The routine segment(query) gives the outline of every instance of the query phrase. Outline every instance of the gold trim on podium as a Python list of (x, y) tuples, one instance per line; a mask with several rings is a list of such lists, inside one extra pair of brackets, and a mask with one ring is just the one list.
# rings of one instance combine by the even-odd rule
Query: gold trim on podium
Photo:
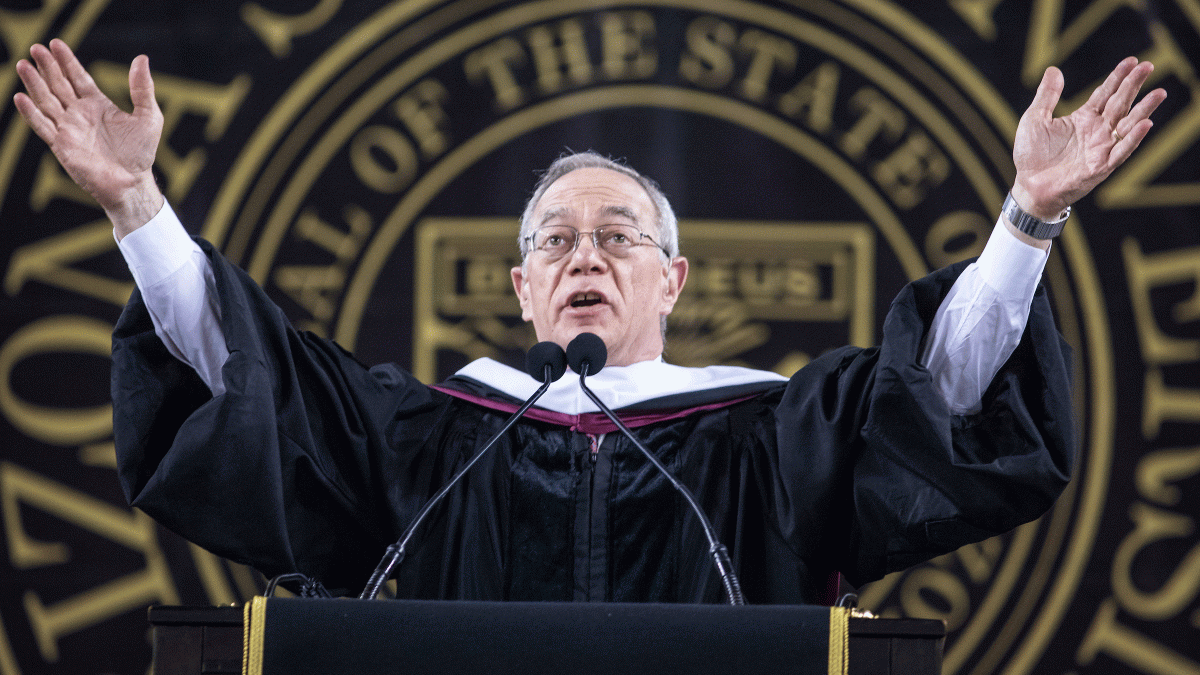
[(243, 675), (262, 675), (264, 659), (264, 641), (266, 621), (267, 598), (262, 596), (255, 596), (252, 600), (244, 605), (244, 638), (243, 661)]
[(831, 607), (829, 614), (829, 659), (827, 673), (831, 675), (847, 675), (848, 671), (849, 651), (849, 623), (850, 609), (841, 607)]

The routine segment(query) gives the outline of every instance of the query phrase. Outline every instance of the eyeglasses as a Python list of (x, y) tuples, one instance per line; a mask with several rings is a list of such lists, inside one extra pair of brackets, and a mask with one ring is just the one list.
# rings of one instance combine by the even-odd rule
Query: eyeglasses
[(524, 238), (531, 250), (541, 251), (551, 263), (570, 254), (578, 247), (581, 234), (590, 234), (594, 247), (620, 259), (629, 256), (635, 247), (648, 245), (641, 239), (645, 239), (671, 257), (669, 253), (649, 235), (631, 225), (619, 224), (599, 226), (588, 233), (581, 233), (574, 227), (567, 225), (553, 225), (540, 227)]

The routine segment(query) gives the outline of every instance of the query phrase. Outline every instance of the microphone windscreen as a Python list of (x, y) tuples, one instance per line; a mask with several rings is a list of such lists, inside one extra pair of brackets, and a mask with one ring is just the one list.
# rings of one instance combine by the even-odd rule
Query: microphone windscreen
[(573, 370), (578, 373), (583, 373), (583, 364), (588, 362), (587, 375), (593, 375), (600, 371), (606, 363), (607, 357), (607, 349), (602, 339), (594, 334), (585, 332), (580, 334), (569, 343), (566, 351), (567, 361)]
[(564, 374), (566, 367), (566, 355), (563, 349), (558, 344), (548, 341), (544, 341), (537, 344), (527, 352), (526, 367), (527, 371), (535, 380), (544, 381), (544, 371), (546, 364), (551, 366), (550, 381), (556, 381)]

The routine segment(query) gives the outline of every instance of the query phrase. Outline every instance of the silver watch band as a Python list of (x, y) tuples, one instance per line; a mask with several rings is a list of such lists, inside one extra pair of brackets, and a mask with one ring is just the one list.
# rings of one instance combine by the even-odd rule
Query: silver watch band
[(1018, 230), (1036, 239), (1051, 239), (1059, 235), (1064, 228), (1071, 211), (1070, 205), (1061, 212), (1056, 220), (1049, 222), (1038, 219), (1023, 210), (1009, 192), (1002, 208), (1002, 213)]

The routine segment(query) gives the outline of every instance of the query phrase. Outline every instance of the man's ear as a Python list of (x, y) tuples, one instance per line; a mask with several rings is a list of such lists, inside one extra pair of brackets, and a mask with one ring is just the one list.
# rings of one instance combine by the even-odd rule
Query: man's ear
[(511, 269), (512, 282), (522, 310), (522, 319), (527, 322), (532, 320), (531, 306), (529, 296), (529, 287), (524, 275), (523, 266), (516, 266)]
[(662, 298), (664, 304), (663, 315), (669, 314), (678, 299), (685, 284), (689, 267), (687, 259), (681, 256), (677, 256), (671, 260), (664, 272), (667, 276)]

